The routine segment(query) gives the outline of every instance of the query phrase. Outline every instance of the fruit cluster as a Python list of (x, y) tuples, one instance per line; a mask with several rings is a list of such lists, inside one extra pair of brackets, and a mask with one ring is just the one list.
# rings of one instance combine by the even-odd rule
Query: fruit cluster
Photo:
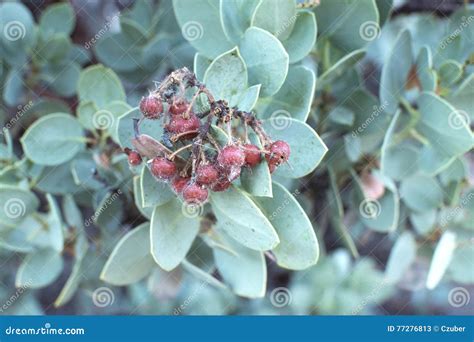
[[(140, 165), (144, 156), (149, 159), (147, 163), (151, 172), (158, 180), (170, 182), (172, 189), (188, 203), (203, 203), (208, 199), (209, 191), (224, 191), (240, 176), (242, 168), (253, 168), (262, 162), (264, 156), (271, 173), (282, 163), (287, 162), (290, 154), (290, 146), (283, 140), (273, 141), (265, 132), (260, 122), (252, 113), (239, 110), (235, 107), (231, 108), (225, 100), (216, 100), (206, 87), (186, 67), (173, 72), (152, 92), (141, 100), (139, 107), (143, 117), (135, 122), (135, 138), (132, 142), (136, 150), (126, 149), (130, 165)], [(164, 131), (161, 142), (138, 132), (142, 120), (162, 120)], [(262, 148), (251, 142), (248, 127), (253, 131)], [(217, 130), (223, 130), (226, 142), (219, 141)], [(190, 89), (194, 91), (194, 95), (186, 97)], [(198, 111), (196, 107), (205, 108)], [(201, 102), (199, 107), (197, 101)]]

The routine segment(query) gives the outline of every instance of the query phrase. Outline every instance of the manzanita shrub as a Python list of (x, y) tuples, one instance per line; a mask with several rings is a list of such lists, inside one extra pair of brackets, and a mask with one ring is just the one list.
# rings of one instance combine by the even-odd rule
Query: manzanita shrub
[[(474, 115), (474, 7), (457, 4), (441, 17), (431, 12), (404, 14), (388, 0), (307, 1), (283, 0), (196, 0), (142, 1), (126, 6), (110, 2), (99, 11), (77, 0), (36, 7), (12, 1), (0, 4), (0, 59), (2, 143), (0, 147), (0, 303), (0, 313), (157, 314), (357, 314), (399, 312), (431, 313), (430, 307), (461, 310), (470, 302), (469, 285), (474, 282), (473, 261), (474, 196), (471, 122)], [(408, 291), (407, 300), (399, 301), (400, 290)]]

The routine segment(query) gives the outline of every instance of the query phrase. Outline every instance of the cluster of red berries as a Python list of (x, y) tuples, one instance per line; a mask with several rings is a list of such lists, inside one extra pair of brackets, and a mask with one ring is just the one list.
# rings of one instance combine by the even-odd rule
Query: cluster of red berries
[[(156, 120), (162, 118), (164, 130), (162, 142), (153, 142), (161, 148), (154, 154), (150, 155), (150, 149), (143, 149), (143, 145), (135, 144), (136, 150), (125, 149), (130, 165), (140, 165), (144, 156), (149, 158), (148, 164), (150, 171), (158, 180), (170, 182), (171, 188), (188, 203), (203, 203), (208, 199), (209, 191), (225, 191), (240, 176), (242, 168), (252, 168), (260, 164), (264, 155), (271, 173), (282, 163), (289, 161), (290, 147), (284, 140), (272, 141), (253, 114), (229, 107), (225, 101), (216, 101), (203, 84), (198, 81), (194, 74), (183, 68), (174, 72), (164, 80), (157, 90), (141, 100), (139, 107), (144, 119)], [(222, 147), (211, 134), (211, 127), (214, 117), (216, 126), (226, 128), (230, 139)], [(194, 113), (194, 103), (199, 94), (206, 94), (209, 104), (209, 109), (202, 113)], [(249, 142), (247, 127), (253, 128), (263, 148)], [(188, 88), (198, 88), (191, 101), (186, 99), (183, 91)], [(240, 120), (241, 126), (232, 126), (234, 119)], [(238, 134), (243, 122), (244, 129), (243, 138)], [(137, 127), (136, 138), (140, 137)]]

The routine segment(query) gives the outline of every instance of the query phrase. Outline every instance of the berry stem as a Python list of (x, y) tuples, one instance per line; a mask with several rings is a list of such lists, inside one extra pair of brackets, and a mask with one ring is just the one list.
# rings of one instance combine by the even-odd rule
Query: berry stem
[(181, 152), (192, 147), (193, 145), (194, 144), (189, 144), (182, 147), (177, 150), (176, 150), (171, 154), (168, 157), (168, 159), (172, 160)]

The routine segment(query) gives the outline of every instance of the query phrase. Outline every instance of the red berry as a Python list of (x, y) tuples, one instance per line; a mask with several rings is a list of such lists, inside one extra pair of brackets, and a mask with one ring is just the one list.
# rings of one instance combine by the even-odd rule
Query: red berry
[(203, 203), (207, 200), (208, 196), (208, 190), (195, 183), (190, 184), (184, 188), (183, 193), (183, 199), (188, 203)]
[(136, 166), (141, 164), (142, 160), (142, 159), (139, 153), (135, 151), (129, 151), (128, 154), (128, 161), (130, 164), (131, 165)]
[(188, 119), (184, 118), (180, 115), (172, 117), (170, 122), (166, 127), (168, 131), (175, 134), (184, 133), (189, 131), (193, 131), (197, 130), (200, 126), (200, 122), (199, 118), (195, 115), (193, 114), (192, 113)]
[(221, 177), (218, 181), (211, 186), (211, 190), (217, 192), (221, 192), (227, 190), (231, 185), (231, 181), (228, 180), (227, 177)]
[(196, 180), (199, 184), (204, 185), (209, 185), (215, 183), (218, 179), (219, 174), (218, 171), (214, 165), (208, 164), (202, 164), (200, 165), (199, 165), (196, 171)]
[(171, 186), (175, 193), (180, 194), (182, 193), (184, 189), (188, 184), (190, 180), (190, 177), (186, 177), (176, 176), (172, 181)]
[(220, 165), (225, 168), (236, 167), (240, 167), (244, 165), (245, 161), (245, 155), (241, 148), (237, 146), (232, 145), (228, 145), (221, 150), (218, 155), (217, 160)]
[(169, 109), (170, 113), (174, 115), (179, 115), (185, 113), (188, 108), (189, 104), (184, 100), (174, 100)]
[(144, 116), (149, 119), (159, 119), (163, 111), (163, 106), (161, 102), (156, 98), (152, 96), (147, 96), (149, 97), (144, 97), (141, 99), (139, 107)]
[(151, 167), (151, 173), (156, 177), (162, 179), (170, 179), (175, 175), (176, 171), (176, 167), (175, 163), (165, 158), (161, 157), (157, 157), (152, 160)]
[(260, 163), (261, 159), (261, 154), (260, 150), (257, 145), (250, 144), (246, 144), (242, 147), (244, 148), (245, 158), (245, 165), (250, 167), (254, 167)]
[(266, 159), (269, 165), (271, 173), (280, 165), (285, 162), (287, 162), (290, 155), (290, 147), (285, 141), (279, 140), (272, 143), (268, 149), (270, 153), (266, 155)]

